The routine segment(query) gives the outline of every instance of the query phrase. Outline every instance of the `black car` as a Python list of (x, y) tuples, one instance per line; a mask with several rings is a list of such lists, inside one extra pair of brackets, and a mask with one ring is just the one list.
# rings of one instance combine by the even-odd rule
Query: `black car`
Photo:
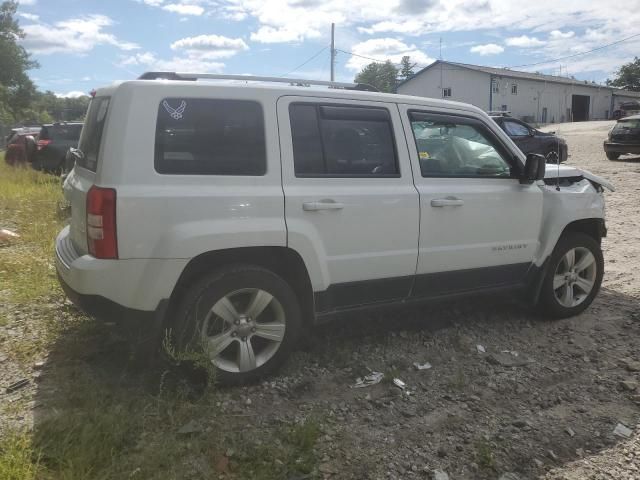
[(604, 150), (609, 160), (616, 160), (621, 154), (640, 154), (640, 115), (633, 115), (631, 116), (619, 119), (609, 133), (608, 139), (604, 141)]
[(37, 143), (37, 149), (32, 161), (32, 166), (34, 169), (41, 170), (52, 173), (59, 173), (63, 171), (65, 163), (65, 157), (66, 153), (70, 147), (77, 147), (83, 123), (55, 123), (42, 126)]
[(566, 162), (568, 155), (568, 148), (565, 140), (555, 135), (555, 132), (548, 133), (540, 131), (524, 122), (505, 114), (497, 115), (490, 114), (491, 118), (499, 125), (521, 150), (525, 155), (531, 153), (541, 154), (546, 157), (548, 163), (556, 163), (559, 155), (559, 162)]

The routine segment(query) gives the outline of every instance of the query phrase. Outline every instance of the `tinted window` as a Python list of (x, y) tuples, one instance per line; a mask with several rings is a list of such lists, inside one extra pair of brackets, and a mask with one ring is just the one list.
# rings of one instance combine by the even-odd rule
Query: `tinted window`
[(488, 132), (478, 122), (470, 121), (465, 119), (453, 120), (413, 112), (411, 116), (411, 124), (419, 156), (422, 177), (511, 177), (510, 165), (504, 158)]
[(398, 170), (391, 121), (387, 110), (380, 108), (366, 108), (326, 105), (292, 104), (289, 108), (292, 134), (295, 170), (297, 176), (318, 175), (341, 176), (379, 176), (398, 175)]
[(55, 125), (49, 128), (49, 134), (53, 140), (60, 139), (58, 140), (73, 141), (78, 141), (81, 132), (82, 126), (81, 124), (77, 124), (73, 125)]
[(257, 102), (235, 100), (167, 98), (159, 104), (156, 131), (155, 154), (155, 168), (159, 173), (168, 174), (243, 175), (264, 175), (266, 168), (266, 150), (262, 107)]
[(621, 120), (616, 123), (613, 130), (617, 132), (621, 132), (630, 129), (640, 129), (640, 119), (631, 119), (629, 120)]
[(96, 97), (91, 100), (84, 126), (80, 137), (79, 148), (83, 154), (77, 160), (77, 164), (85, 168), (95, 172), (97, 168), (101, 143), (109, 105), (109, 97)]
[(513, 136), (525, 136), (529, 135), (529, 129), (523, 125), (516, 122), (510, 121), (504, 121), (504, 126), (506, 131), (508, 135)]

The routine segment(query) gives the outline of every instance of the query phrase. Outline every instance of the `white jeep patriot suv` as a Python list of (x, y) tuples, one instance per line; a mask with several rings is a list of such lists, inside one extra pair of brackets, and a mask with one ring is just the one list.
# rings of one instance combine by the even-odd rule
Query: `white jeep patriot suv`
[(600, 240), (605, 235), (603, 187), (613, 189), (605, 180), (576, 168), (549, 166), (545, 180), (545, 158), (522, 154), (505, 133), (480, 109), (463, 103), (366, 91), (359, 85), (289, 80), (277, 86), (276, 79), (160, 72), (98, 90), (90, 104), (72, 170), (63, 185), (72, 210), (71, 222), (56, 239), (57, 272), (68, 296), (89, 314), (127, 323), (141, 317), (150, 331), (170, 332), (177, 349), (201, 349), (217, 367), (220, 381), (239, 384), (273, 371), (291, 351), (303, 329), (338, 312), (365, 307), (499, 292), (520, 293), (553, 318), (579, 314), (594, 300), (604, 275)]

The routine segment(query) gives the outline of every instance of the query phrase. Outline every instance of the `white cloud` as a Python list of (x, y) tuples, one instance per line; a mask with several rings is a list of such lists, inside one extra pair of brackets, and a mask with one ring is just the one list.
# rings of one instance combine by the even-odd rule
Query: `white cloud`
[(85, 92), (79, 91), (69, 91), (71, 92), (63, 93), (55, 93), (55, 96), (61, 98), (76, 98), (89, 95)]
[(526, 48), (537, 47), (545, 45), (546, 42), (539, 39), (535, 37), (530, 37), (526, 35), (523, 35), (518, 37), (510, 37), (506, 39), (505, 43), (509, 46), (513, 46), (517, 47)]
[(435, 61), (412, 44), (410, 46), (395, 38), (375, 38), (359, 43), (353, 46), (350, 51), (356, 55), (351, 56), (347, 62), (346, 67), (354, 71), (358, 71), (374, 60), (383, 61), (389, 60), (393, 63), (399, 63), (403, 56), (410, 56), (412, 62), (416, 63), (420, 66), (425, 66)]
[(575, 36), (575, 32), (571, 31), (563, 32), (559, 30), (554, 30), (549, 33), (549, 37), (551, 40), (558, 39), (566, 39), (571, 38)]
[(151, 52), (144, 52), (123, 58), (119, 65), (123, 67), (138, 67), (136, 72), (140, 73), (146, 70), (187, 72), (210, 73), (220, 73), (224, 68), (224, 63), (212, 61), (208, 59), (199, 57), (179, 57), (175, 56), (170, 59), (161, 59)]
[(189, 37), (181, 39), (171, 44), (171, 49), (175, 51), (178, 50), (185, 50), (189, 56), (211, 59), (220, 58), (228, 58), (238, 53), (249, 49), (248, 45), (240, 38), (231, 38), (212, 34), (210, 35), (201, 35), (194, 37)]
[(41, 23), (22, 26), (26, 36), (21, 41), (22, 45), (30, 52), (40, 54), (66, 53), (85, 54), (92, 50), (99, 45), (110, 45), (122, 50), (128, 51), (139, 48), (137, 44), (120, 40), (112, 34), (104, 32), (104, 28), (113, 25), (113, 21), (109, 17), (102, 15), (88, 15), (88, 16), (59, 21), (52, 25)]
[(34, 22), (39, 20), (39, 15), (28, 13), (18, 13), (19, 16), (27, 20), (34, 21)]
[(481, 45), (476, 45), (470, 48), (470, 53), (476, 53), (482, 56), (499, 54), (504, 52), (504, 48), (501, 46), (494, 43), (487, 44)]
[(198, 5), (190, 4), (178, 3), (180, 4), (171, 4), (163, 5), (162, 8), (167, 11), (177, 13), (181, 15), (201, 15), (205, 12), (204, 8)]

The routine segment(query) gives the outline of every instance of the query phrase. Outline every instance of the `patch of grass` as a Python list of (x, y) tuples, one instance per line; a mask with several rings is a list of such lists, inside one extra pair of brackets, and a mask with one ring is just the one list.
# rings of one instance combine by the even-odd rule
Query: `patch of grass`
[(282, 428), (275, 436), (275, 442), (270, 439), (265, 443), (257, 447), (251, 447), (240, 452), (237, 460), (232, 463), (233, 472), (238, 474), (238, 478), (250, 478), (256, 480), (277, 480), (310, 474), (317, 465), (318, 460), (315, 454), (315, 445), (320, 434), (319, 423), (314, 419), (308, 419), (301, 423)]
[(4, 480), (33, 480), (38, 478), (40, 470), (39, 458), (35, 453), (32, 446), (30, 437), (26, 433), (8, 432), (4, 432), (2, 439), (0, 441), (0, 477)]
[(14, 302), (27, 301), (59, 291), (55, 275), (53, 256), (55, 238), (64, 222), (60, 213), (64, 203), (62, 190), (59, 178), (32, 170), (30, 167), (22, 168), (10, 167), (4, 161), (4, 154), (0, 154), (0, 226), (14, 231), (21, 236), (9, 245), (0, 247), (0, 291), (9, 292), (7, 299)]
[(467, 383), (467, 379), (463, 369), (458, 367), (456, 371), (452, 376), (447, 379), (447, 384), (450, 389), (457, 390), (463, 390)]
[(475, 456), (476, 462), (481, 469), (488, 470), (496, 470), (496, 464), (492, 446), (488, 441), (483, 439), (476, 442), (475, 447)]

